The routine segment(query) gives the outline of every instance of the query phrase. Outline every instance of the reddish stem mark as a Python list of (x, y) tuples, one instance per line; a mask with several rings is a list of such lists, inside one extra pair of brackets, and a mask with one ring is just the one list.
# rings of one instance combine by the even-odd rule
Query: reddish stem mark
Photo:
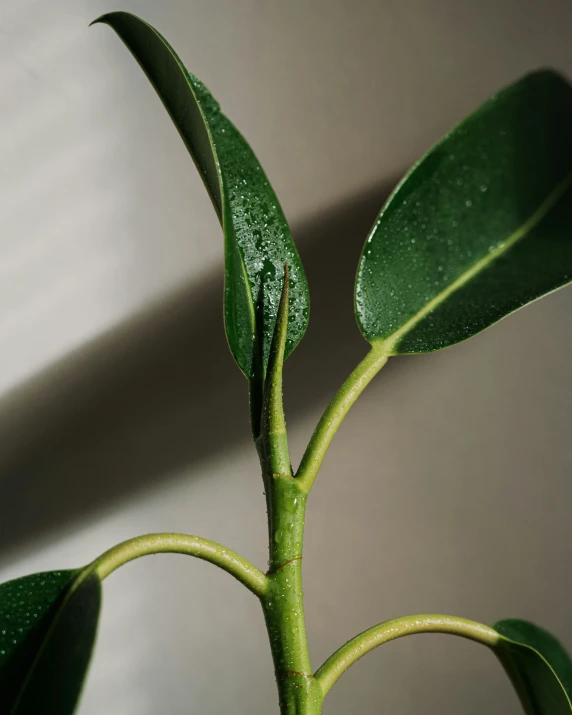
[(314, 676), (309, 674), (292, 670), (283, 670), (277, 672), (280, 673), (287, 675), (294, 675), (302, 677), (309, 679), (314, 679)]
[(292, 563), (302, 559), (302, 556), (298, 557), (296, 557), (286, 562), (271, 570), (267, 571), (267, 576), (271, 575), (279, 571), (287, 566)]

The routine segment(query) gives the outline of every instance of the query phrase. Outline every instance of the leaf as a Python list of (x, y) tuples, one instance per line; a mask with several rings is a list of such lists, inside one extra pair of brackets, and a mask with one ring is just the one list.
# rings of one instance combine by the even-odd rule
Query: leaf
[(495, 649), (517, 692), (527, 715), (569, 715), (572, 711), (572, 662), (561, 644), (545, 630), (526, 621), (511, 619), (496, 622), (493, 627), (502, 637)]
[(0, 712), (4, 715), (37, 715), (42, 712), (60, 715), (72, 715), (78, 701), (94, 644), (101, 598), (100, 580), (94, 575), (84, 574), (80, 571), (63, 571), (34, 574), (0, 585)]
[(442, 140), (412, 168), (393, 193), (382, 210), (368, 238), (359, 263), (355, 301), (358, 323), (365, 338), (391, 355), (435, 351), (470, 337), (526, 304), (570, 282), (572, 272), (572, 88), (555, 72), (544, 70), (529, 75), (495, 95)]
[(225, 243), (225, 326), (228, 341), (236, 362), (248, 379), (260, 372), (258, 366), (262, 360), (262, 377), (265, 372), (282, 288), (284, 263), (288, 262), (290, 273), (289, 319), (286, 350), (287, 357), (300, 341), (307, 327), (309, 308), (309, 294), (304, 272), (287, 223), (275, 194), (257, 159), (244, 138), (220, 110), (219, 105), (201, 81), (188, 72), (170, 45), (155, 29), (134, 15), (124, 12), (114, 12), (102, 16), (94, 22), (106, 23), (113, 28), (135, 57), (155, 88), (174, 122), (193, 159), (209, 193), (223, 228)]

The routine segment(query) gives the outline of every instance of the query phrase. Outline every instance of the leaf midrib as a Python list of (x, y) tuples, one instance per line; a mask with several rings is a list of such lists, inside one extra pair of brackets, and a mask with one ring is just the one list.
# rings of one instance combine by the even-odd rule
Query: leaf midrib
[(572, 185), (572, 171), (556, 187), (524, 223), (505, 240), (463, 273), (436, 296), (429, 301), (400, 328), (385, 338), (379, 338), (372, 340), (372, 344), (382, 349), (385, 354), (392, 355), (400, 340), (418, 324), (452, 295), (463, 287), (498, 258), (505, 253), (529, 233), (538, 225)]
[[(544, 663), (550, 671), (560, 686), (563, 693), (572, 711), (572, 701), (558, 674), (548, 659), (536, 648), (530, 644), (513, 639), (500, 634), (499, 645), (506, 644), (527, 650), (532, 653)], [(526, 679), (524, 679), (520, 667), (515, 670), (524, 686), (526, 683)], [(549, 691), (549, 695), (553, 697), (552, 691)], [(522, 697), (521, 692), (518, 697)]]

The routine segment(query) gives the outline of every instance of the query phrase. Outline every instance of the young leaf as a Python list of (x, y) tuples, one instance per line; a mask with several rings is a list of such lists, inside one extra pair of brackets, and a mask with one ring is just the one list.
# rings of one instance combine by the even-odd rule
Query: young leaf
[(79, 697), (90, 658), (96, 632), (101, 597), (100, 580), (94, 575), (83, 577), (80, 571), (63, 571), (34, 574), (0, 585), (0, 712), (4, 715), (36, 715), (40, 713), (53, 713), (59, 715), (72, 715)]
[(572, 711), (572, 662), (560, 643), (548, 632), (526, 621), (509, 619), (496, 623), (493, 627), (502, 637), (495, 649), (517, 692), (527, 715), (570, 715)]
[(497, 94), (450, 133), (413, 167), (390, 197), (374, 225), (359, 262), (355, 300), (357, 320), (364, 337), (372, 344), (378, 343), (390, 355), (433, 351), (469, 338), (524, 305), (572, 281), (572, 88), (557, 74), (548, 70), (532, 73)]
[[(289, 319), (286, 350), (287, 357), (302, 338), (308, 322), (309, 296), (305, 275), (285, 218), (275, 194), (249, 145), (230, 121), (221, 113), (219, 105), (202, 83), (186, 69), (167, 41), (152, 27), (134, 15), (124, 12), (112, 12), (96, 20), (112, 27), (130, 50), (154, 86), (176, 126), (192, 157), (210, 195), (223, 228), (225, 245), (225, 326), (228, 341), (236, 362), (248, 379), (260, 372), (265, 373), (281, 293), (284, 263), (288, 262), (290, 273)], [(262, 371), (257, 368), (262, 360)]]

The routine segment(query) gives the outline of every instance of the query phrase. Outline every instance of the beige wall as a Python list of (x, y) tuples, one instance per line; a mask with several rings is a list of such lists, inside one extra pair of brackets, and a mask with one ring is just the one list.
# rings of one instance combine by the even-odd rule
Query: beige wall
[[(122, 538), (148, 531), (183, 530), (221, 541), (263, 566), (266, 556), (262, 487), (248, 434), (245, 386), (225, 348), (221, 316), (221, 240), (209, 203), (175, 132), (140, 71), (108, 28), (86, 29), (90, 19), (117, 6), (110, 0), (4, 1), (0, 9), (0, 438), (0, 579), (38, 570), (79, 565)], [(572, 290), (537, 303), (476, 338), (442, 353), (393, 361), (360, 400), (335, 440), (310, 502), (305, 565), (310, 646), (315, 667), (345, 640), (379, 620), (419, 611), (448, 612), (488, 622), (507, 616), (527, 617), (554, 629), (572, 649), (570, 601), (571, 514)], [(311, 283), (313, 306), (309, 333), (287, 365), (287, 404), (293, 454), (298, 458), (324, 405), (365, 349), (353, 322), (351, 290), (355, 265), (364, 236), (393, 181), (436, 138), (497, 88), (536, 66), (553, 65), (572, 77), (572, 6), (565, 0), (450, 0), (272, 1), (236, 0), (123, 0), (121, 7), (143, 15), (166, 34), (192, 69), (204, 79), (255, 147), (292, 221)], [(165, 555), (132, 564), (106, 582), (105, 603), (95, 658), (80, 709), (80, 715), (276, 713), (271, 664), (259, 608), (251, 595), (209, 565)], [(450, 637), (430, 636), (392, 643), (367, 657), (341, 680), (326, 704), (325, 713), (511, 715), (520, 710), (500, 668), (483, 648)]]

